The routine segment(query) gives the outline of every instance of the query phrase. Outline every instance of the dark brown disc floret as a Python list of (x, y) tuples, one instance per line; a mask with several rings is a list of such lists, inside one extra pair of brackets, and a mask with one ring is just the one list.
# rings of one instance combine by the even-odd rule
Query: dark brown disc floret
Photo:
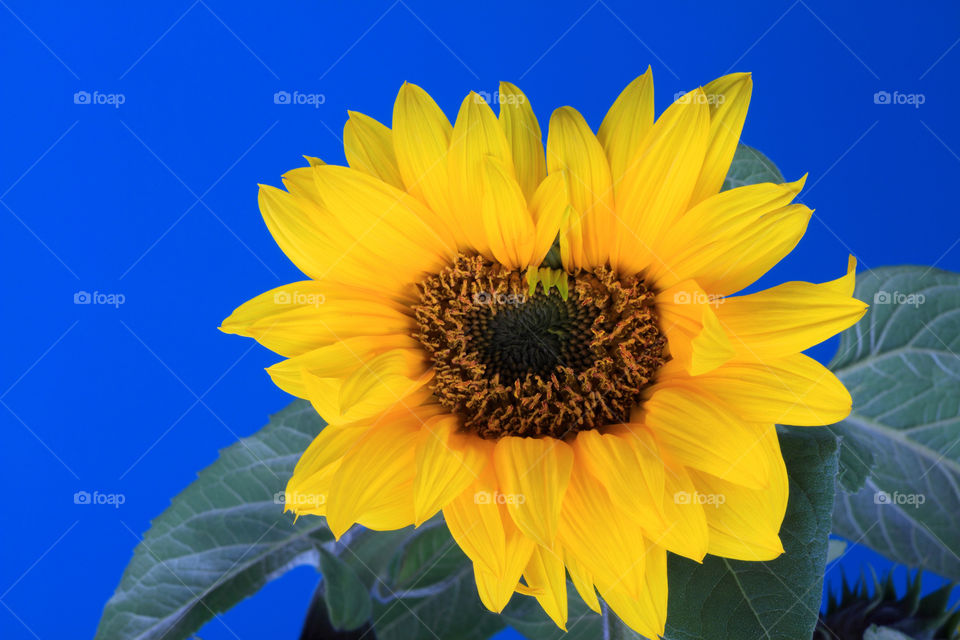
[(665, 361), (665, 339), (659, 328), (652, 293), (639, 275), (620, 280), (606, 267), (569, 275), (567, 295), (538, 281), (532, 291), (524, 275), (478, 256), (459, 255), (452, 265), (418, 284), (420, 301), (414, 308), (418, 326), (415, 336), (430, 354), (435, 371), (433, 393), (443, 406), (462, 418), (465, 429), (490, 440), (509, 435), (565, 437), (580, 431), (626, 421), (632, 408)]

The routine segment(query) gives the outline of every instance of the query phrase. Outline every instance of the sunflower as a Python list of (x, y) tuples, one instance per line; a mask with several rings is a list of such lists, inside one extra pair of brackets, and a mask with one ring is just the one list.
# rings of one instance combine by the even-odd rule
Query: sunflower
[(347, 168), (315, 160), (284, 175), (285, 190), (262, 185), (258, 199), (265, 222), (282, 250), (309, 279), (276, 288), (242, 305), (224, 322), (221, 330), (254, 338), (286, 359), (267, 370), (278, 387), (311, 403), (328, 424), (304, 452), (287, 486), (288, 510), (324, 516), (337, 538), (356, 523), (378, 531), (419, 525), (441, 512), (455, 540), (472, 562), (480, 599), (491, 611), (500, 612), (516, 592), (534, 597), (561, 629), (567, 618), (567, 575), (586, 604), (599, 612), (598, 594), (627, 625), (650, 638), (663, 634), (667, 607), (667, 551), (701, 562), (706, 553), (743, 560), (769, 560), (784, 552), (778, 536), (788, 497), (788, 482), (774, 424), (826, 425), (847, 417), (852, 398), (834, 375), (801, 352), (857, 322), (867, 306), (853, 298), (854, 261), (840, 279), (820, 284), (794, 282), (736, 297), (794, 248), (806, 229), (812, 210), (792, 202), (804, 183), (763, 183), (720, 192), (743, 127), (752, 87), (750, 74), (730, 74), (680, 97), (655, 120), (650, 69), (617, 97), (595, 135), (579, 112), (564, 106), (551, 115), (545, 151), (540, 126), (524, 93), (509, 83), (499, 85), (499, 117), (476, 92), (464, 98), (453, 126), (426, 91), (404, 83), (394, 105), (392, 128), (352, 111), (343, 131)]

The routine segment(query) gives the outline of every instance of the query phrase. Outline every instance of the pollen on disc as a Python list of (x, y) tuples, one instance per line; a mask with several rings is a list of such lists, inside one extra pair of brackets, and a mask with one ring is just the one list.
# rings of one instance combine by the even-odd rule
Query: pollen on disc
[(478, 256), (459, 255), (451, 265), (417, 285), (421, 301), (413, 307), (418, 325), (415, 335), (429, 353), (435, 370), (433, 392), (441, 405), (462, 417), (464, 428), (490, 440), (508, 435), (562, 438), (576, 432), (628, 420), (630, 410), (665, 361), (666, 340), (660, 331), (651, 293), (639, 276), (620, 281), (609, 269), (602, 268), (571, 275), (566, 296), (538, 282), (531, 292), (524, 275)]

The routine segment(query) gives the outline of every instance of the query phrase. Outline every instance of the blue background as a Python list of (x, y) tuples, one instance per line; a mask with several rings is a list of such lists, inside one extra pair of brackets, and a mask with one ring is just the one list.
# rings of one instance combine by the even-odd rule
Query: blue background
[[(267, 289), (301, 277), (271, 240), (256, 207), (257, 182), (279, 185), (281, 172), (302, 164), (302, 153), (342, 164), (341, 132), (348, 107), (389, 122), (395, 92), (405, 79), (422, 85), (451, 116), (468, 90), (493, 92), (502, 78), (522, 86), (544, 126), (553, 108), (571, 103), (596, 127), (621, 88), (652, 64), (661, 111), (675, 95), (731, 70), (754, 72), (754, 99), (742, 139), (769, 154), (790, 180), (811, 173), (801, 200), (817, 210), (804, 241), (764, 282), (831, 279), (842, 273), (848, 251), (859, 257), (861, 269), (905, 262), (960, 269), (960, 223), (953, 186), (960, 172), (956, 82), (960, 68), (960, 4), (944, 2), (855, 4), (822, 1), (714, 3), (682, 1), (651, 4), (612, 0), (525, 3), (319, 2), (240, 3), (211, 0), (153, 3), (42, 3), (2, 0), (0, 10), (3, 104), (0, 229), (3, 280), (1, 418), (5, 435), (0, 472), (7, 497), (0, 513), (0, 638), (90, 637), (139, 537), (154, 516), (231, 442), (256, 430), (290, 399), (272, 385), (262, 369), (278, 358), (250, 341), (218, 333), (216, 326), (236, 305)], [(302, 567), (202, 629), (203, 639), (295, 637), (317, 575)], [(120, 508), (73, 505), (72, 494), (81, 490), (125, 494)], [(273, 93), (284, 90), (325, 96), (320, 107), (274, 104)], [(79, 290), (125, 295), (122, 307), (73, 304)], [(877, 91), (924, 95), (923, 105), (874, 104)], [(123, 105), (74, 103), (78, 91), (123, 95)], [(855, 548), (839, 565), (855, 574), (873, 554)], [(827, 360), (832, 344), (814, 353)]]

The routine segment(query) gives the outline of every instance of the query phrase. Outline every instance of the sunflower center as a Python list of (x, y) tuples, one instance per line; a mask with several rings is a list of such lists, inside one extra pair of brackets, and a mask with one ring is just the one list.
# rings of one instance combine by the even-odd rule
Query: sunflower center
[(568, 366), (577, 371), (585, 370), (590, 363), (589, 342), (591, 338), (590, 329), (597, 314), (597, 309), (578, 306), (576, 293), (565, 301), (557, 290), (553, 289), (544, 294), (540, 285), (533, 296), (491, 296), (468, 315), (466, 325), (479, 359), (485, 366), (488, 374), (498, 375), (500, 381), (508, 383), (525, 378), (529, 374), (546, 379), (561, 366)]
[(477, 256), (459, 255), (453, 264), (417, 285), (421, 301), (413, 308), (419, 326), (414, 335), (430, 354), (435, 371), (433, 393), (442, 406), (462, 417), (464, 428), (490, 440), (509, 435), (564, 437), (585, 430), (628, 420), (631, 407), (640, 401), (642, 392), (665, 361), (665, 339), (659, 329), (652, 294), (639, 276), (621, 280), (605, 267), (579, 273), (567, 281), (569, 292), (537, 282), (532, 290), (523, 274)]

